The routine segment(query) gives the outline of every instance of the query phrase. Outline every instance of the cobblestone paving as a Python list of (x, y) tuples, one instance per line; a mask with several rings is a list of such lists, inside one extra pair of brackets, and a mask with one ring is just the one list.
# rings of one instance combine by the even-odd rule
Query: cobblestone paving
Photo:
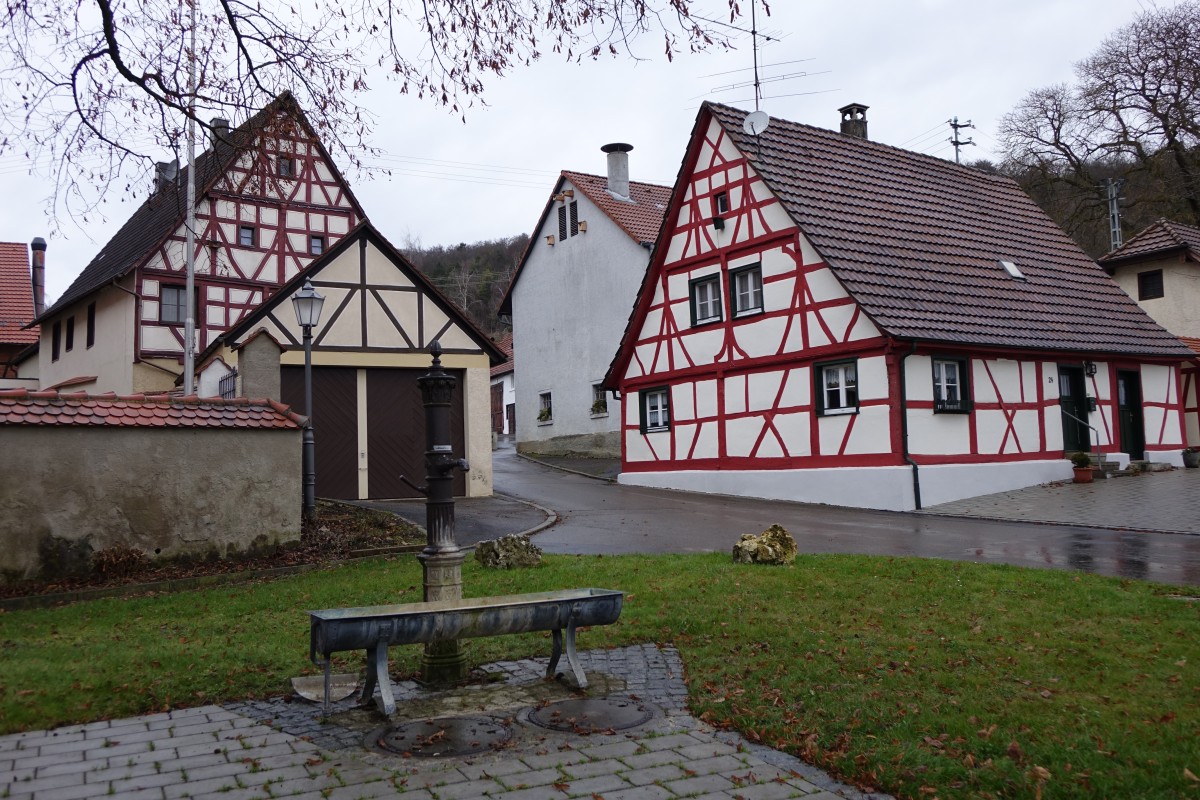
[(986, 495), (929, 507), (918, 513), (936, 515), (977, 517), (1013, 521), (1041, 522), (1120, 529), (1200, 534), (1200, 470), (1176, 469), (1097, 481), (1089, 484), (1057, 483)]
[(532, 724), (527, 717), (533, 707), (574, 696), (561, 682), (543, 680), (545, 659), (486, 664), (481, 681), (462, 689), (432, 693), (409, 681), (395, 685), (399, 709), (388, 725), (441, 716), (488, 716), (510, 727), (513, 737), (500, 749), (471, 757), (409, 758), (368, 748), (368, 735), (385, 723), (378, 714), (357, 708), (353, 700), (338, 702), (327, 720), (318, 705), (286, 698), (205, 707), (136, 718), (0, 737), (0, 797), (53, 800), (100, 797), (146, 799), (262, 800), (287, 797), (316, 800), (399, 797), (411, 800), (554, 800), (578, 797), (607, 800), (669, 800), (679, 798), (766, 800), (799, 797), (815, 800), (885, 798), (859, 792), (795, 758), (712, 728), (688, 714), (680, 658), (674, 649), (647, 645), (580, 653), (593, 696), (609, 693), (632, 696), (656, 712), (650, 721), (631, 730), (590, 734), (556, 732)]

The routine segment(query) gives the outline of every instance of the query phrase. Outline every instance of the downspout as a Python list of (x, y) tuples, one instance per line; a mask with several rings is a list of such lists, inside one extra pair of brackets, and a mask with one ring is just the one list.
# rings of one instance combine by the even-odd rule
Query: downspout
[(140, 335), (142, 303), (142, 299), (139, 294), (120, 285), (117, 278), (108, 285), (132, 296), (135, 302), (134, 345), (134, 364), (144, 363), (165, 373), (177, 378), (181, 375), (151, 362), (143, 362), (140, 355)]
[(902, 454), (903, 459), (912, 469), (912, 478), (915, 506), (915, 510), (920, 510), (922, 506), (918, 464), (910, 457), (909, 446), (907, 415), (906, 374), (905, 363), (907, 358), (915, 353), (917, 348), (917, 342), (914, 340), (910, 351), (901, 356), (899, 366), (899, 378)]

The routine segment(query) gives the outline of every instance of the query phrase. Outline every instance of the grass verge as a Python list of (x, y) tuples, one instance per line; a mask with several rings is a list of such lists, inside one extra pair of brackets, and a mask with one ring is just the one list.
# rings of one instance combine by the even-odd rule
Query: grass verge
[[(628, 595), (620, 623), (580, 634), (582, 648), (650, 641), (674, 642), (685, 661), (693, 711), (714, 724), (735, 727), (751, 739), (791, 752), (840, 776), (906, 797), (1200, 797), (1200, 651), (1200, 604), (1174, 598), (1172, 587), (1062, 572), (942, 561), (844, 556), (801, 556), (793, 568), (736, 567), (723, 554), (646, 557), (549, 557), (542, 568), (510, 572), (485, 571), (468, 562), (463, 571), (468, 596), (592, 586), (623, 589)], [(421, 571), (413, 558), (349, 565), (265, 583), (0, 614), (0, 733), (287, 692), (287, 677), (316, 670), (307, 662), (307, 609), (419, 600)], [(545, 634), (473, 640), (466, 645), (472, 662), (547, 654)], [(394, 651), (392, 674), (415, 670), (419, 648)], [(362, 655), (341, 659), (349, 671), (362, 667)]]

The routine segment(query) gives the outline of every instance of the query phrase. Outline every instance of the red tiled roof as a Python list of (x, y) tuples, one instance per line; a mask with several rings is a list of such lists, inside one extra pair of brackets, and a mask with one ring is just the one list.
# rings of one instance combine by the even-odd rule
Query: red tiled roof
[(506, 356), (506, 360), (504, 362), (492, 367), (490, 371), (490, 377), (497, 377), (514, 371), (514, 361), (512, 341), (513, 337), (511, 331), (495, 341), (495, 345), (500, 352)]
[(1195, 353), (1200, 354), (1200, 338), (1186, 337), (1182, 336), (1178, 338)]
[[(903, 339), (1002, 347), (1167, 356), (1189, 355), (1177, 338), (1158, 325), (1012, 180), (928, 156), (828, 130), (777, 119), (756, 139), (742, 129), (748, 112), (706, 102), (697, 124), (710, 112), (747, 157), (838, 278), (873, 321), (888, 334)], [(1028, 280), (1013, 279), (1000, 264), (1000, 260), (1014, 262)]]
[(1161, 254), (1177, 250), (1190, 250), (1194, 256), (1200, 259), (1200, 229), (1161, 218), (1132, 237), (1122, 245), (1099, 259), (1100, 263), (1106, 265), (1116, 262)]
[(19, 389), (0, 391), (0, 425), (46, 425), (260, 429), (300, 429), (305, 418), (290, 411), (288, 407), (272, 400), (239, 398), (230, 400), (190, 397), (97, 395)]
[(28, 247), (25, 243), (0, 242), (0, 344), (31, 344), (38, 341), (39, 333), (36, 326), (27, 330), (21, 329), (35, 318)]
[(535, 246), (540, 242), (535, 233), (541, 230), (554, 204), (554, 195), (561, 191), (565, 182), (569, 181), (604, 212), (615, 224), (638, 244), (652, 244), (656, 241), (671, 195), (671, 187), (634, 181), (630, 182), (631, 202), (617, 199), (607, 191), (607, 178), (588, 174), (563, 170), (534, 229), (535, 234), (527, 244), (498, 309), (498, 313), (511, 315), (512, 293)]
[(607, 190), (607, 177), (564, 170), (561, 174), (583, 193), (637, 243), (652, 243), (656, 240), (671, 193), (671, 187), (653, 184), (630, 181), (630, 198), (632, 202), (618, 199)]

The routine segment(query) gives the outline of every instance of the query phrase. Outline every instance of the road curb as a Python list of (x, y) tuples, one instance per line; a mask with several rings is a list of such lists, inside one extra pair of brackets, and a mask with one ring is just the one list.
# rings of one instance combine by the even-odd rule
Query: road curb
[(618, 482), (614, 479), (596, 475), (543, 461), (537, 458), (514, 451), (517, 457), (555, 470), (584, 477), (603, 482), (612, 485)]

